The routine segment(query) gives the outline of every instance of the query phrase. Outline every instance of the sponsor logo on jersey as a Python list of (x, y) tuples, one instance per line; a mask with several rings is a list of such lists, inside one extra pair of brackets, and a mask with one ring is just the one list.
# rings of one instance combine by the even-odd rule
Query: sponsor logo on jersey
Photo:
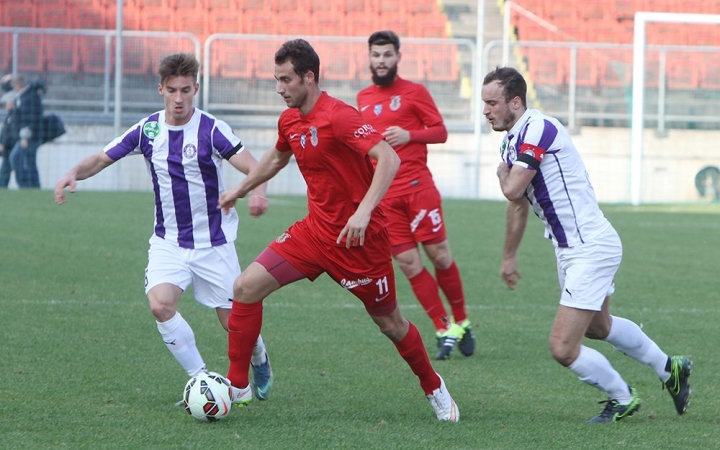
[(357, 138), (363, 137), (364, 138), (368, 137), (371, 134), (376, 133), (376, 131), (372, 125), (368, 124), (364, 124), (363, 126), (357, 129), (354, 133), (354, 137)]
[(143, 133), (150, 139), (155, 139), (160, 133), (160, 129), (159, 125), (157, 121), (152, 121), (150, 122), (146, 122), (143, 127)]
[(376, 104), (374, 107), (373, 111), (376, 116), (381, 114), (382, 112), (382, 105), (380, 104)]
[(350, 281), (345, 279), (340, 280), (340, 285), (344, 288), (350, 290), (355, 288), (359, 286), (370, 284), (373, 280), (370, 278), (361, 278), (363, 279), (354, 280)]
[(401, 104), (401, 97), (400, 95), (396, 95), (391, 98), (391, 101), (389, 107), (391, 111), (396, 111), (400, 108)]
[(310, 141), (311, 143), (315, 148), (318, 144), (318, 131), (316, 127), (312, 125), (309, 129), (310, 135)]
[(183, 156), (187, 159), (194, 159), (197, 154), (197, 149), (195, 145), (191, 143), (187, 143), (183, 148)]
[(285, 232), (278, 237), (277, 237), (275, 241), (278, 243), (282, 243), (286, 241), (289, 238), (291, 238), (291, 236), (289, 233)]

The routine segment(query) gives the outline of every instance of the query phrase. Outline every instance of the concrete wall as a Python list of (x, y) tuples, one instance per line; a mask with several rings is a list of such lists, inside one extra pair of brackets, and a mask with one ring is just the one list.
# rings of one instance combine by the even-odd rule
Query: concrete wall
[[(657, 138), (652, 130), (647, 130), (645, 134), (642, 201), (648, 203), (666, 203), (706, 201), (695, 191), (694, 178), (698, 170), (707, 165), (720, 166), (720, 157), (714, 148), (714, 142), (720, 141), (720, 131), (671, 130), (666, 138)], [(480, 152), (472, 134), (453, 133), (445, 144), (431, 146), (429, 161), (435, 180), (444, 196), (458, 198), (502, 199), (494, 172), (499, 162), (499, 145), (504, 133), (489, 132), (481, 135), (479, 144)], [(585, 127), (573, 138), (583, 157), (600, 202), (630, 202), (630, 130), (625, 128), (601, 128)], [(68, 126), (68, 133), (56, 141), (41, 147), (38, 156), (42, 189), (52, 189), (56, 180), (85, 155), (102, 149), (105, 144), (114, 138), (112, 127), (94, 126)], [(143, 157), (137, 156), (123, 159), (95, 177), (79, 184), (80, 190), (151, 190), (150, 180)], [(305, 185), (295, 165), (291, 164), (270, 182), (270, 194), (305, 194)], [(244, 129), (236, 127), (236, 131), (257, 158), (275, 143), (276, 131), (266, 129)], [(229, 184), (237, 183), (243, 177), (226, 164), (225, 176)], [(15, 186), (13, 178), (11, 188)]]

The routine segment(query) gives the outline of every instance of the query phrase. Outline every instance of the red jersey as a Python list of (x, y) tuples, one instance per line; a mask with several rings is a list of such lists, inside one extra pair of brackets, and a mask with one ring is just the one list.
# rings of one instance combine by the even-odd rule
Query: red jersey
[[(278, 122), (278, 139), (276, 145), (277, 151), (292, 151), (307, 185), (308, 207), (307, 221), (321, 240), (334, 243), (350, 217), (354, 214), (369, 188), (374, 174), (374, 167), (367, 153), (384, 138), (369, 124), (365, 121), (355, 108), (323, 92), (309, 114), (301, 115), (298, 108), (289, 108), (282, 113)], [(366, 233), (367, 237), (376, 234), (384, 228), (384, 217), (380, 209), (373, 211)]]
[(415, 141), (414, 134), (427, 128), (444, 125), (442, 117), (429, 92), (423, 85), (397, 77), (391, 86), (382, 86), (372, 85), (357, 93), (357, 104), (363, 118), (382, 134), (389, 126), (398, 126), (411, 132), (411, 141), (394, 149), (401, 160), (401, 165), (385, 197), (396, 197), (420, 190), (434, 185), (431, 173), (427, 165), (427, 143)]

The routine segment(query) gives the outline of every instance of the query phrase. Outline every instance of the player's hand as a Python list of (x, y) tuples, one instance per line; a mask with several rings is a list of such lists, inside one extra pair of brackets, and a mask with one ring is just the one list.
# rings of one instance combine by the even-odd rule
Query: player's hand
[(218, 207), (222, 209), (225, 214), (228, 214), (231, 208), (234, 208), (236, 200), (241, 197), (237, 191), (237, 188), (224, 191), (220, 194), (218, 202)]
[(387, 143), (394, 148), (404, 144), (410, 141), (410, 132), (398, 126), (390, 126), (382, 133)]
[(500, 162), (498, 166), (496, 172), (498, 178), (502, 180), (503, 179), (507, 177), (510, 171), (510, 168), (507, 163), (503, 162)]
[(248, 206), (249, 212), (252, 217), (258, 217), (265, 213), (268, 207), (268, 199), (264, 195), (254, 194), (249, 197)]
[(355, 246), (364, 246), (365, 232), (370, 220), (370, 215), (356, 213), (351, 216), (343, 229), (337, 238), (336, 243), (340, 244), (345, 237), (346, 239), (346, 249)]
[(517, 269), (517, 258), (507, 258), (503, 260), (500, 271), (500, 275), (503, 280), (510, 290), (514, 290), (521, 275)]
[(68, 186), (71, 193), (75, 193), (76, 189), (76, 178), (70, 175), (66, 175), (57, 182), (55, 186), (54, 193), (55, 200), (57, 204), (62, 204), (66, 202), (66, 198), (64, 193), (64, 189)]
[(29, 143), (27, 139), (21, 139), (21, 148), (26, 149), (29, 147)]

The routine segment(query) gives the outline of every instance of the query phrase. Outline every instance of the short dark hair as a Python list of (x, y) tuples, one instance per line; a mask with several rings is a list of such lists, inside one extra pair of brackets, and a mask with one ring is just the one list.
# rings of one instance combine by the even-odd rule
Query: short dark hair
[(516, 96), (520, 98), (524, 107), (527, 108), (526, 98), (527, 92), (527, 85), (523, 76), (515, 69), (511, 67), (496, 67), (496, 69), (488, 73), (485, 77), (483, 82), (483, 86), (488, 84), (494, 81), (498, 81), (503, 88), (505, 99), (508, 102)]
[(394, 31), (390, 30), (375, 31), (368, 39), (368, 50), (374, 45), (383, 45), (392, 44), (396, 52), (398, 52), (400, 48), (400, 40), (398, 36)]
[(160, 77), (160, 83), (163, 84), (168, 78), (179, 76), (190, 76), (193, 80), (197, 81), (199, 70), (199, 63), (194, 54), (188, 53), (176, 53), (164, 57), (159, 64), (158, 73)]
[(294, 68), (295, 73), (302, 77), (309, 71), (313, 72), (315, 79), (315, 83), (319, 84), (320, 61), (319, 57), (313, 47), (305, 39), (296, 39), (285, 42), (277, 51), (274, 59), (276, 65), (280, 65), (290, 60)]

